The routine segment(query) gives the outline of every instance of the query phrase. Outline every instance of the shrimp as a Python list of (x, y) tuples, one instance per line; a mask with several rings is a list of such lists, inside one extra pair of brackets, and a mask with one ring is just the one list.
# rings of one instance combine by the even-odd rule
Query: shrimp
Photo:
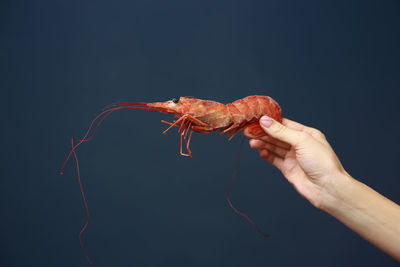
[[(106, 106), (104, 111), (94, 118), (89, 127), (86, 133), (82, 139), (72, 138), (71, 141), (72, 148), (61, 168), (61, 175), (72, 154), (74, 156), (77, 168), (79, 185), (87, 215), (87, 221), (78, 236), (82, 248), (89, 263), (94, 265), (90, 259), (83, 244), (81, 237), (90, 220), (89, 211), (82, 185), (79, 170), (79, 165), (76, 153), (77, 147), (91, 139), (105, 118), (115, 111), (125, 109), (132, 109), (152, 111), (176, 115), (177, 119), (170, 122), (162, 120), (162, 122), (170, 126), (162, 132), (165, 134), (173, 127), (178, 127), (178, 131), (180, 135), (180, 155), (192, 157), (192, 153), (190, 149), (190, 143), (193, 132), (204, 133), (211, 133), (217, 131), (231, 139), (239, 132), (246, 129), (256, 138), (266, 135), (260, 126), (258, 122), (261, 116), (266, 115), (282, 123), (282, 111), (278, 103), (269, 96), (253, 95), (235, 101), (226, 105), (215, 101), (197, 99), (192, 97), (184, 97), (176, 98), (163, 102), (124, 102), (114, 103)], [(261, 231), (246, 214), (242, 213), (234, 207), (229, 198), (230, 189), (235, 176), (237, 165), (239, 158), (240, 152), (236, 161), (234, 173), (231, 181), (228, 187), (227, 198), (230, 207), (238, 214), (246, 218), (253, 226), (256, 230), (265, 236), (269, 236)], [(186, 150), (186, 154), (183, 150), (183, 142), (185, 142)]]
[[(263, 115), (267, 115), (280, 122), (282, 121), (282, 112), (278, 103), (269, 96), (252, 95), (225, 105), (218, 102), (207, 100), (202, 100), (190, 97), (185, 97), (175, 98), (165, 102), (143, 103), (127, 102), (108, 105), (107, 108), (144, 109), (165, 113), (174, 114), (178, 119), (172, 122), (162, 121), (162, 122), (171, 125), (163, 133), (165, 134), (174, 126), (180, 127), (178, 131), (181, 137), (180, 155), (193, 157), (190, 148), (189, 148), (192, 132), (207, 133), (211, 133), (220, 130), (220, 134), (226, 134), (231, 139), (239, 132), (247, 128), (256, 138), (266, 134), (259, 125), (258, 120)], [(182, 152), (182, 140), (185, 140), (187, 153)]]

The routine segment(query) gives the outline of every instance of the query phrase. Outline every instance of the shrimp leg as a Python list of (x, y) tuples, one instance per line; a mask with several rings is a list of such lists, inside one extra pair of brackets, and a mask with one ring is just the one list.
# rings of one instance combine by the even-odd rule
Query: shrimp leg
[[(161, 121), (170, 125), (163, 133), (164, 134), (174, 126), (175, 126), (179, 127), (180, 139), (181, 144), (180, 145), (180, 154), (184, 156), (188, 156), (192, 157), (191, 151), (189, 146), (191, 141), (192, 131), (189, 135), (189, 139), (187, 140), (186, 141), (186, 137), (188, 133), (191, 129), (193, 123), (200, 126), (204, 128), (207, 124), (196, 118), (188, 114), (186, 114), (182, 116), (177, 120), (172, 123), (167, 122), (165, 121)], [(183, 153), (182, 148), (183, 139), (185, 140), (186, 146), (188, 153)]]
[(239, 124), (233, 123), (232, 125), (224, 130), (223, 130), (219, 133), (222, 135), (226, 133), (229, 137), (229, 134), (238, 128)]
[(179, 123), (183, 124), (184, 123), (180, 121), (186, 120), (190, 121), (196, 124), (197, 125), (205, 127), (207, 126), (207, 124), (196, 118), (188, 114), (182, 115), (179, 119), (172, 123), (171, 124), (165, 121), (161, 121), (168, 124), (170, 124), (170, 128), (169, 126), (163, 133), (164, 134), (174, 126), (179, 126), (178, 122)]
[[(184, 132), (183, 130), (182, 134), (186, 144), (186, 148), (189, 156), (192, 157), (191, 151), (189, 147), (191, 139), (191, 138), (193, 131), (191, 131), (191, 127), (192, 123), (191, 120), (186, 128), (185, 126)], [(189, 137), (188, 141), (186, 138), (189, 132), (190, 131)], [(182, 151), (182, 142), (181, 144), (181, 153)]]

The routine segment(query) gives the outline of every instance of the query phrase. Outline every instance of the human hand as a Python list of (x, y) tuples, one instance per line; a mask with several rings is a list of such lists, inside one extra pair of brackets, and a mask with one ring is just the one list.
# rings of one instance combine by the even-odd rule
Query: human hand
[[(260, 125), (267, 135), (262, 136), (261, 130), (254, 126), (245, 129), (244, 134), (251, 138), (250, 146), (259, 151), (261, 157), (278, 168), (299, 193), (314, 205), (330, 214), (377, 247), (400, 262), (400, 206), (385, 197), (366, 185), (352, 178), (345, 170), (323, 134), (318, 130), (284, 118), (282, 124), (264, 115), (260, 120)], [(251, 136), (251, 132), (260, 137)]]
[(287, 179), (296, 189), (300, 194), (308, 200), (316, 207), (321, 209), (325, 209), (337, 199), (340, 188), (345, 185), (351, 178), (344, 169), (332, 148), (322, 133), (318, 130), (287, 119), (283, 119), (282, 124), (264, 115), (260, 120), (260, 125), (267, 135), (256, 138), (246, 129), (243, 134), (250, 138), (250, 147), (259, 150), (260, 157), (278, 168)]

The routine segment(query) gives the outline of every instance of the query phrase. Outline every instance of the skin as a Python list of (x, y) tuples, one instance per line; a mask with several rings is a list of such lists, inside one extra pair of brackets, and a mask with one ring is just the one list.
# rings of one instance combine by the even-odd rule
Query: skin
[(289, 182), (294, 186), (297, 191), (315, 207), (324, 211), (336, 218), (369, 242), (395, 259), (400, 262), (400, 206), (375, 191), (371, 188), (353, 178), (345, 170), (323, 133), (318, 130), (284, 118), (282, 124), (264, 115), (260, 120), (260, 125), (268, 135), (255, 139), (245, 129), (244, 134), (250, 138), (250, 147), (259, 151), (260, 157), (278, 168)]

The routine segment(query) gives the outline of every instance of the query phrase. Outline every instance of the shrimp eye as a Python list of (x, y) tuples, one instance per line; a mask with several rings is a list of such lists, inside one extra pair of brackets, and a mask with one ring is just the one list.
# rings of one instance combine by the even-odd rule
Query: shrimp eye
[(179, 102), (179, 99), (175, 98), (174, 99), (173, 97), (172, 102), (176, 104)]

